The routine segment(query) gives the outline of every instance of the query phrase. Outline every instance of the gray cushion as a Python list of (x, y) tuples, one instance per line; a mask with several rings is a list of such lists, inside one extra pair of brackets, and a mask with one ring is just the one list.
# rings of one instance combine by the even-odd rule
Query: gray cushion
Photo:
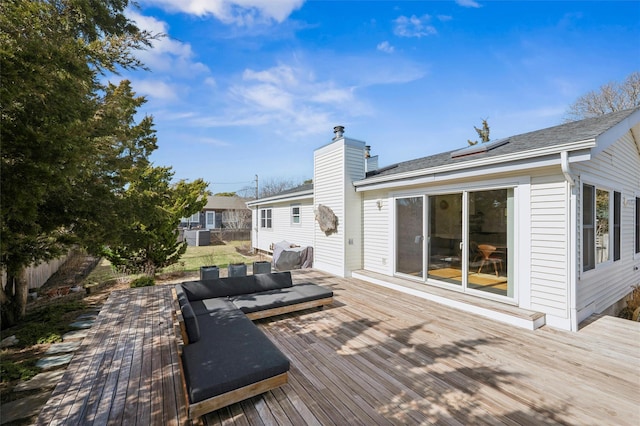
[(202, 315), (198, 317), (203, 334), (202, 340), (184, 347), (182, 357), (188, 392), (192, 404), (289, 371), (289, 361), (275, 345), (239, 310), (222, 312), (212, 315)]
[(255, 283), (259, 290), (257, 291), (262, 291), (278, 289), (291, 287), (293, 285), (292, 282), (291, 273), (288, 271), (284, 272), (259, 274), (255, 275)]
[(242, 312), (247, 313), (286, 306), (304, 302), (326, 298), (333, 296), (333, 292), (323, 287), (310, 283), (295, 284), (293, 287), (267, 291), (246, 295), (239, 295), (230, 298), (234, 305), (239, 308)]
[(184, 304), (189, 302), (188, 298), (182, 286), (183, 285), (177, 284), (175, 287), (179, 304), (181, 308), (185, 305)]
[(182, 315), (184, 319), (187, 335), (189, 340), (189, 344), (195, 343), (200, 340), (200, 331), (198, 321), (194, 312), (191, 305), (187, 302), (184, 306), (181, 307)]
[(237, 311), (237, 307), (226, 298), (214, 298), (210, 299), (206, 299), (197, 301), (190, 302), (191, 305), (196, 316), (211, 314), (225, 313), (231, 311)]
[(234, 295), (250, 293), (257, 291), (258, 289), (255, 284), (255, 275), (250, 275), (241, 277), (231, 277), (208, 280), (203, 280), (184, 282), (181, 284), (189, 300), (190, 301), (207, 299), (219, 297), (234, 296)]

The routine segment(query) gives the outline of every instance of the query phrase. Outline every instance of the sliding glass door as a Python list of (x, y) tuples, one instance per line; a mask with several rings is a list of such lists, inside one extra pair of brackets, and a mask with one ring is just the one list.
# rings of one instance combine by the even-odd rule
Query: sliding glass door
[(424, 221), (423, 196), (414, 197), (400, 198), (396, 199), (396, 272), (417, 277), (423, 277), (424, 251), (423, 245), (424, 225)]
[(428, 239), (428, 278), (434, 279), (457, 285), (463, 285), (462, 254), (463, 231), (462, 224), (462, 194), (449, 194), (429, 196), (428, 201), (429, 207), (428, 214), (429, 218)]
[(395, 245), (396, 249), (396, 273), (413, 276), (429, 284), (446, 286), (481, 295), (514, 298), (513, 262), (509, 260), (513, 253), (514, 191), (511, 187), (481, 191), (463, 191), (456, 193), (403, 197), (395, 199), (396, 225)]
[(467, 288), (503, 296), (513, 297), (513, 283), (508, 253), (513, 252), (512, 246), (513, 238), (513, 189), (499, 189), (486, 191), (468, 192), (468, 239), (469, 255)]

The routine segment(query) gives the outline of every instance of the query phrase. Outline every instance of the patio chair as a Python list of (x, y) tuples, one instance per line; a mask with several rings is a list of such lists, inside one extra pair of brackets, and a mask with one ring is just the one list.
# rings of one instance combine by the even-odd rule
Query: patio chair
[(496, 252), (497, 248), (495, 246), (487, 244), (481, 244), (477, 246), (482, 256), (481, 264), (478, 270), (479, 274), (485, 265), (493, 265), (496, 276), (497, 277), (499, 276), (498, 267), (499, 266), (502, 272), (502, 259), (497, 257), (491, 257)]

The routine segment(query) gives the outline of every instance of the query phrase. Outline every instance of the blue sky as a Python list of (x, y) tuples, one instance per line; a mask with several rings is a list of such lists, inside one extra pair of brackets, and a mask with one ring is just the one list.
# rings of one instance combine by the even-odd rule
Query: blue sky
[(129, 10), (129, 15), (143, 29), (168, 35), (138, 55), (151, 70), (122, 73), (121, 77), (131, 79), (134, 91), (148, 99), (141, 112), (153, 116), (160, 146), (151, 158), (156, 165), (173, 167), (176, 179), (206, 179), (212, 192), (236, 191), (251, 185), (257, 173), (260, 180), (291, 180), (300, 182), (313, 176), (313, 150), (330, 142), (334, 125), (344, 125), (346, 136), (369, 143), (381, 166), (467, 146), (467, 139), (478, 139), (473, 126), (481, 126), (482, 119), (488, 119), (492, 140), (560, 124), (569, 106), (580, 96), (609, 82), (622, 82), (631, 72), (640, 71), (640, 1), (392, 1), (218, 0), (139, 0), (140, 8)]

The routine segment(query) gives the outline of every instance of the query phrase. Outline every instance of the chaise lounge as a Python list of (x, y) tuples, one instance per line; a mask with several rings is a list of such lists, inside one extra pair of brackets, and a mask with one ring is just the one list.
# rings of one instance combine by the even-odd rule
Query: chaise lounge
[(182, 375), (186, 392), (189, 418), (194, 419), (207, 413), (254, 396), (285, 384), (288, 380), (289, 360), (259, 329), (252, 321), (258, 319), (326, 305), (333, 302), (333, 292), (323, 287), (310, 283), (293, 284), (290, 272), (273, 273), (185, 282), (176, 285), (173, 291), (179, 330)]

